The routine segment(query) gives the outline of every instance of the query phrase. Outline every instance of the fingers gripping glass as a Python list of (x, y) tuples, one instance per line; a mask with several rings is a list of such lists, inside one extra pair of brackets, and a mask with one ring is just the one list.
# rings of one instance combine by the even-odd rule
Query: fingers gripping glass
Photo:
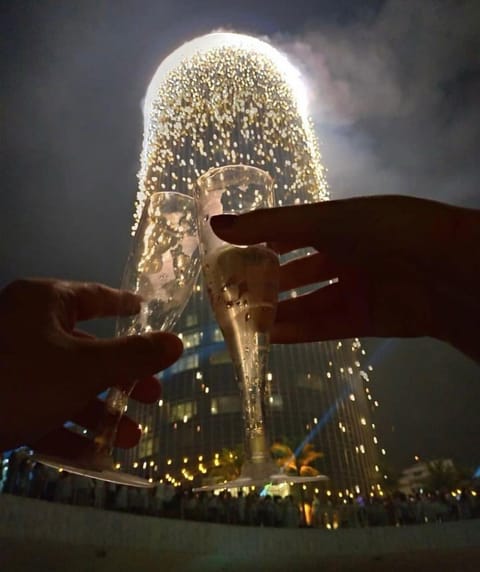
[[(140, 314), (117, 320), (116, 336), (136, 335), (153, 331), (167, 331), (172, 329), (186, 306), (198, 276), (200, 265), (194, 203), (192, 197), (174, 192), (161, 192), (151, 195), (145, 206), (127, 261), (121, 288), (138, 293), (143, 299)], [(148, 480), (115, 470), (112, 453), (119, 424), (127, 406), (129, 396), (134, 388), (135, 382), (127, 389), (111, 388), (105, 402), (105, 413), (95, 432), (93, 446), (80, 458), (57, 458), (39, 454), (34, 456), (36, 461), (70, 472), (115, 483), (147, 487), (152, 485)]]
[(279, 293), (279, 262), (277, 254), (263, 244), (247, 246), (234, 246), (223, 241), (214, 234), (210, 224), (211, 216), (225, 213), (240, 213), (274, 206), (273, 181), (267, 173), (258, 168), (242, 165), (232, 165), (210, 170), (198, 180), (195, 195), (202, 267), (210, 302), (222, 332), (233, 363), (236, 377), (239, 383), (243, 407), (245, 459), (239, 478), (226, 483), (201, 487), (195, 490), (210, 490), (264, 484), (274, 481), (278, 482), (291, 481), (291, 477), (279, 472), (277, 467), (271, 458), (265, 420), (266, 372), (268, 358), (270, 330), (274, 321)]

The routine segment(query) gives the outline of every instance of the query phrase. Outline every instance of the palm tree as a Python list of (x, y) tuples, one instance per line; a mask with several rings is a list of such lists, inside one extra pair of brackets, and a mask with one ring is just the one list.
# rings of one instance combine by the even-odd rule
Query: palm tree
[(271, 446), (271, 452), (278, 465), (283, 468), (284, 472), (288, 475), (313, 476), (317, 476), (320, 472), (310, 464), (325, 455), (322, 452), (316, 451), (313, 445), (309, 443), (304, 445), (300, 453), (296, 455), (286, 443), (276, 442)]

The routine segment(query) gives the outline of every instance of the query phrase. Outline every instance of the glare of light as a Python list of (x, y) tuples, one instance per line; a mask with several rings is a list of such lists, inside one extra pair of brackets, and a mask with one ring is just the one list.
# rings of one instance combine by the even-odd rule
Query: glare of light
[(281, 73), (292, 90), (300, 112), (305, 121), (308, 117), (308, 91), (299, 71), (290, 61), (287, 56), (266, 42), (250, 36), (236, 33), (217, 32), (199, 37), (185, 43), (174, 51), (164, 60), (156, 71), (147, 89), (144, 105), (144, 115), (146, 119), (150, 116), (151, 110), (156, 98), (159, 87), (165, 80), (168, 74), (175, 70), (183, 61), (189, 58), (194, 54), (202, 54), (216, 48), (222, 48), (226, 45), (233, 48), (243, 49), (247, 51), (254, 51), (270, 59)]

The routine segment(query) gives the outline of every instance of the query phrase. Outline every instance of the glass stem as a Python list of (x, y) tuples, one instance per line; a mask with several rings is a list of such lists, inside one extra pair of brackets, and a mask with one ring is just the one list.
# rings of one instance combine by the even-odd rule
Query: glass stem
[(242, 397), (245, 433), (245, 460), (257, 464), (269, 460), (269, 453), (267, 433), (265, 423), (266, 371), (269, 349), (269, 335), (264, 333), (255, 333), (255, 340), (251, 343), (249, 353), (243, 354), (242, 359), (234, 360), (234, 366)]
[(96, 429), (94, 438), (95, 454), (104, 457), (112, 457), (117, 432), (120, 421), (126, 410), (129, 397), (137, 382), (135, 382), (127, 389), (122, 389), (115, 387), (110, 388), (107, 395), (105, 405), (105, 413), (101, 419)]

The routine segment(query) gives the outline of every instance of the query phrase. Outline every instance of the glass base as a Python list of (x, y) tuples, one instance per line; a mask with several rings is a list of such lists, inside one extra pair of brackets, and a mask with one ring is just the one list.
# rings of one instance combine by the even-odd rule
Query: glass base
[(192, 490), (195, 492), (202, 492), (256, 486), (263, 486), (267, 484), (294, 483), (294, 484), (327, 481), (328, 477), (324, 475), (310, 476), (293, 476), (278, 471), (278, 466), (272, 462), (267, 461), (254, 463), (248, 460), (243, 466), (240, 476), (236, 479), (222, 483), (218, 483), (195, 488)]
[(79, 460), (71, 459), (65, 459), (53, 456), (38, 454), (34, 454), (32, 460), (53, 468), (60, 469), (70, 473), (118, 484), (147, 488), (151, 488), (156, 485), (150, 482), (146, 479), (133, 475), (115, 470), (111, 458), (103, 458), (102, 462), (98, 462), (93, 465), (84, 463)]

